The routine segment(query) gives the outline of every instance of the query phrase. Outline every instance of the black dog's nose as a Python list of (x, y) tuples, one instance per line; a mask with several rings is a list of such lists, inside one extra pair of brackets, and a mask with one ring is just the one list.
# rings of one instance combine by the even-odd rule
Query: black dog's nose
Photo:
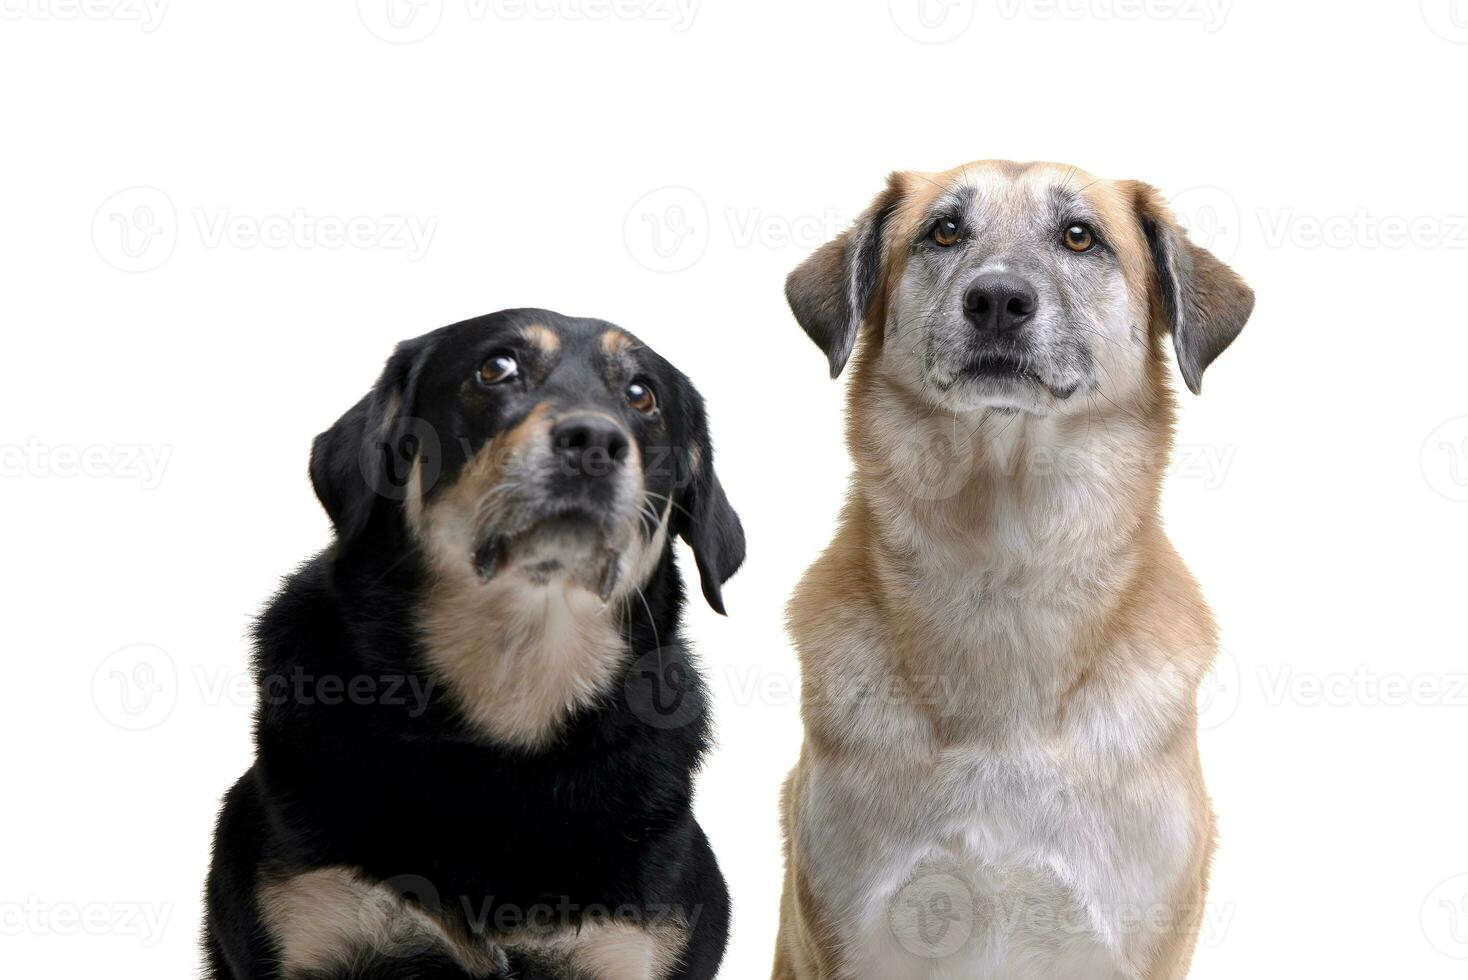
[(580, 414), (563, 419), (554, 426), (551, 433), (553, 447), (559, 461), (572, 475), (605, 476), (618, 468), (628, 455), (630, 441), (625, 431), (613, 419), (597, 414)]
[(984, 331), (1008, 332), (1016, 329), (1032, 318), (1037, 306), (1037, 295), (1028, 281), (1016, 275), (1005, 273), (994, 273), (981, 276), (972, 282), (964, 296), (964, 314), (977, 329)]

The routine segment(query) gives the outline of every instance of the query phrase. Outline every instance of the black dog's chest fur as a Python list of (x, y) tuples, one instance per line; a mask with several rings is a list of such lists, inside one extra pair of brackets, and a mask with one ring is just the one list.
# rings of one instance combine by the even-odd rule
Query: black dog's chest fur
[[(691, 931), (680, 977), (712, 976), (722, 952), (728, 914), (723, 882), (691, 810), (692, 777), (706, 744), (702, 688), (692, 671), (679, 671), (681, 726), (650, 726), (639, 714), (636, 684), (662, 682), (637, 669), (649, 651), (667, 668), (670, 658), (686, 656), (675, 639), (682, 593), (669, 547), (631, 623), (624, 670), (599, 706), (572, 716), (554, 745), (540, 752), (498, 747), (458, 722), (442, 685), (423, 674), (404, 672), (401, 644), (413, 644), (412, 602), (393, 601), (413, 576), (390, 573), (372, 610), (345, 605), (333, 583), (329, 557), (317, 557), (286, 584), (257, 627), (262, 701), (257, 723), (258, 761), (231, 792), (221, 818), (209, 891), (209, 955), (217, 978), (264, 976), (273, 956), (254, 896), (262, 875), (325, 867), (350, 867), (428, 903), (459, 930), (490, 938), (526, 922), (573, 929), (586, 915), (624, 915), (641, 924), (680, 923)], [(346, 695), (321, 697), (323, 677), (369, 677), (376, 699), (361, 705)], [(534, 961), (524, 961), (513, 976), (536, 977)], [(470, 976), (446, 964), (442, 976)]]
[[(353, 864), (367, 858), (400, 869), (472, 858), (479, 867), (493, 857), (497, 866), (464, 878), (515, 883), (517, 862), (532, 864), (530, 878), (542, 883), (548, 868), (563, 864), (584, 878), (598, 866), (617, 864), (684, 819), (691, 798), (691, 772), (704, 748), (703, 723), (665, 731), (648, 727), (630, 709), (624, 683), (609, 690), (599, 709), (574, 716), (548, 751), (535, 752), (497, 746), (454, 719), (445, 686), (420, 672), (399, 684), (397, 717), (347, 704), (334, 707), (267, 706), (261, 717), (259, 771), (272, 787), (299, 797), (301, 815), (310, 825), (342, 828), (335, 840), (321, 843), (321, 856)], [(680, 603), (675, 577), (661, 574), (645, 591), (651, 610)], [(318, 647), (297, 659), (324, 675), (342, 670)], [(329, 597), (318, 592), (309, 616), (330, 616)], [(294, 663), (272, 664), (262, 656), (261, 674), (290, 670)], [(398, 668), (384, 668), (381, 692), (397, 682)], [(632, 639), (650, 630), (640, 607)], [(517, 897), (503, 885), (494, 891), (511, 902)], [(274, 628), (274, 610), (262, 624), (262, 634)], [(664, 616), (664, 628), (675, 632), (675, 617)], [(624, 654), (629, 669), (637, 657), (630, 648)], [(314, 567), (304, 574), (321, 578)]]

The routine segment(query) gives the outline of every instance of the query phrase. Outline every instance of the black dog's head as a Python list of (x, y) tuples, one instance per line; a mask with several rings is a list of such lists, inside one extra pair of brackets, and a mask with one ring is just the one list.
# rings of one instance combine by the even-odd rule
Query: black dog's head
[(314, 442), (311, 464), (312, 482), (336, 529), (339, 555), (361, 546), (373, 526), (408, 531), (441, 573), (471, 570), (485, 586), (510, 578), (523, 585), (585, 590), (607, 600), (629, 593), (653, 572), (671, 534), (682, 535), (694, 552), (706, 599), (722, 613), (721, 588), (744, 557), (744, 535), (715, 472), (702, 399), (685, 376), (627, 332), (603, 321), (571, 318), (540, 309), (502, 311), (452, 325), (398, 345), (373, 390)]

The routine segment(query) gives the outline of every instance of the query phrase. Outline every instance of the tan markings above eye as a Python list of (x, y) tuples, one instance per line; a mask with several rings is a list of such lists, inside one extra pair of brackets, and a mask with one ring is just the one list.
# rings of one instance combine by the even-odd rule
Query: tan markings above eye
[(1066, 246), (1074, 252), (1085, 252), (1091, 249), (1095, 243), (1094, 233), (1090, 227), (1083, 223), (1073, 223), (1066, 228), (1063, 236)]
[(550, 328), (542, 324), (537, 323), (524, 328), (523, 334), (529, 343), (533, 344), (546, 354), (553, 354), (559, 351), (560, 345), (560, 340), (557, 334)]
[(478, 373), (479, 380), (482, 384), (491, 386), (505, 383), (516, 379), (519, 375), (519, 363), (513, 354), (501, 351), (490, 355), (481, 366)]
[(625, 396), (630, 407), (645, 415), (653, 415), (657, 410), (657, 398), (651, 387), (640, 381), (634, 381), (629, 383), (624, 391)]
[(958, 242), (960, 235), (960, 229), (958, 224), (951, 220), (945, 219), (939, 221), (935, 224), (931, 233), (932, 240), (941, 247), (950, 247)]
[(620, 354), (632, 347), (632, 340), (627, 334), (618, 329), (612, 329), (604, 332), (601, 337), (601, 344), (604, 352), (610, 355)]

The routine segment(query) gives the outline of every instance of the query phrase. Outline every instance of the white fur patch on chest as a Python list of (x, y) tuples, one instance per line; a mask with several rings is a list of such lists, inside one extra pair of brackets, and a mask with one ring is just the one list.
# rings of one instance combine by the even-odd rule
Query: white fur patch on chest
[(802, 808), (818, 818), (805, 824), (804, 848), (814, 857), (818, 889), (839, 910), (843, 941), (863, 978), (1099, 978), (1135, 976), (1140, 954), (1156, 940), (1155, 917), (1165, 916), (1193, 835), (1185, 787), (1157, 773), (1099, 779), (1083, 761), (1091, 747), (1039, 738), (1031, 745), (968, 744), (939, 749), (928, 757), (903, 752), (903, 766), (821, 766), (811, 774)]
[[(1139, 665), (1120, 648), (1077, 683), (1074, 653), (1090, 597), (1074, 580), (1075, 560), (1056, 573), (984, 562), (936, 548), (903, 600), (919, 619), (941, 626), (899, 640), (878, 624), (846, 638), (825, 671), (866, 678), (865, 690), (887, 691), (898, 645), (917, 642), (922, 652), (902, 661), (906, 693), (929, 673), (937, 676), (927, 704), (887, 697), (831, 699), (817, 708), (821, 729), (853, 753), (847, 758), (823, 758), (810, 769), (801, 804), (801, 845), (859, 979), (885, 980), (983, 977), (987, 980), (1135, 977), (1176, 913), (1170, 906), (1197, 840), (1193, 791), (1183, 771), (1158, 761), (1181, 723), (1177, 709), (1192, 695), (1186, 673), (1154, 662)], [(966, 560), (968, 575), (951, 575), (946, 565)]]

